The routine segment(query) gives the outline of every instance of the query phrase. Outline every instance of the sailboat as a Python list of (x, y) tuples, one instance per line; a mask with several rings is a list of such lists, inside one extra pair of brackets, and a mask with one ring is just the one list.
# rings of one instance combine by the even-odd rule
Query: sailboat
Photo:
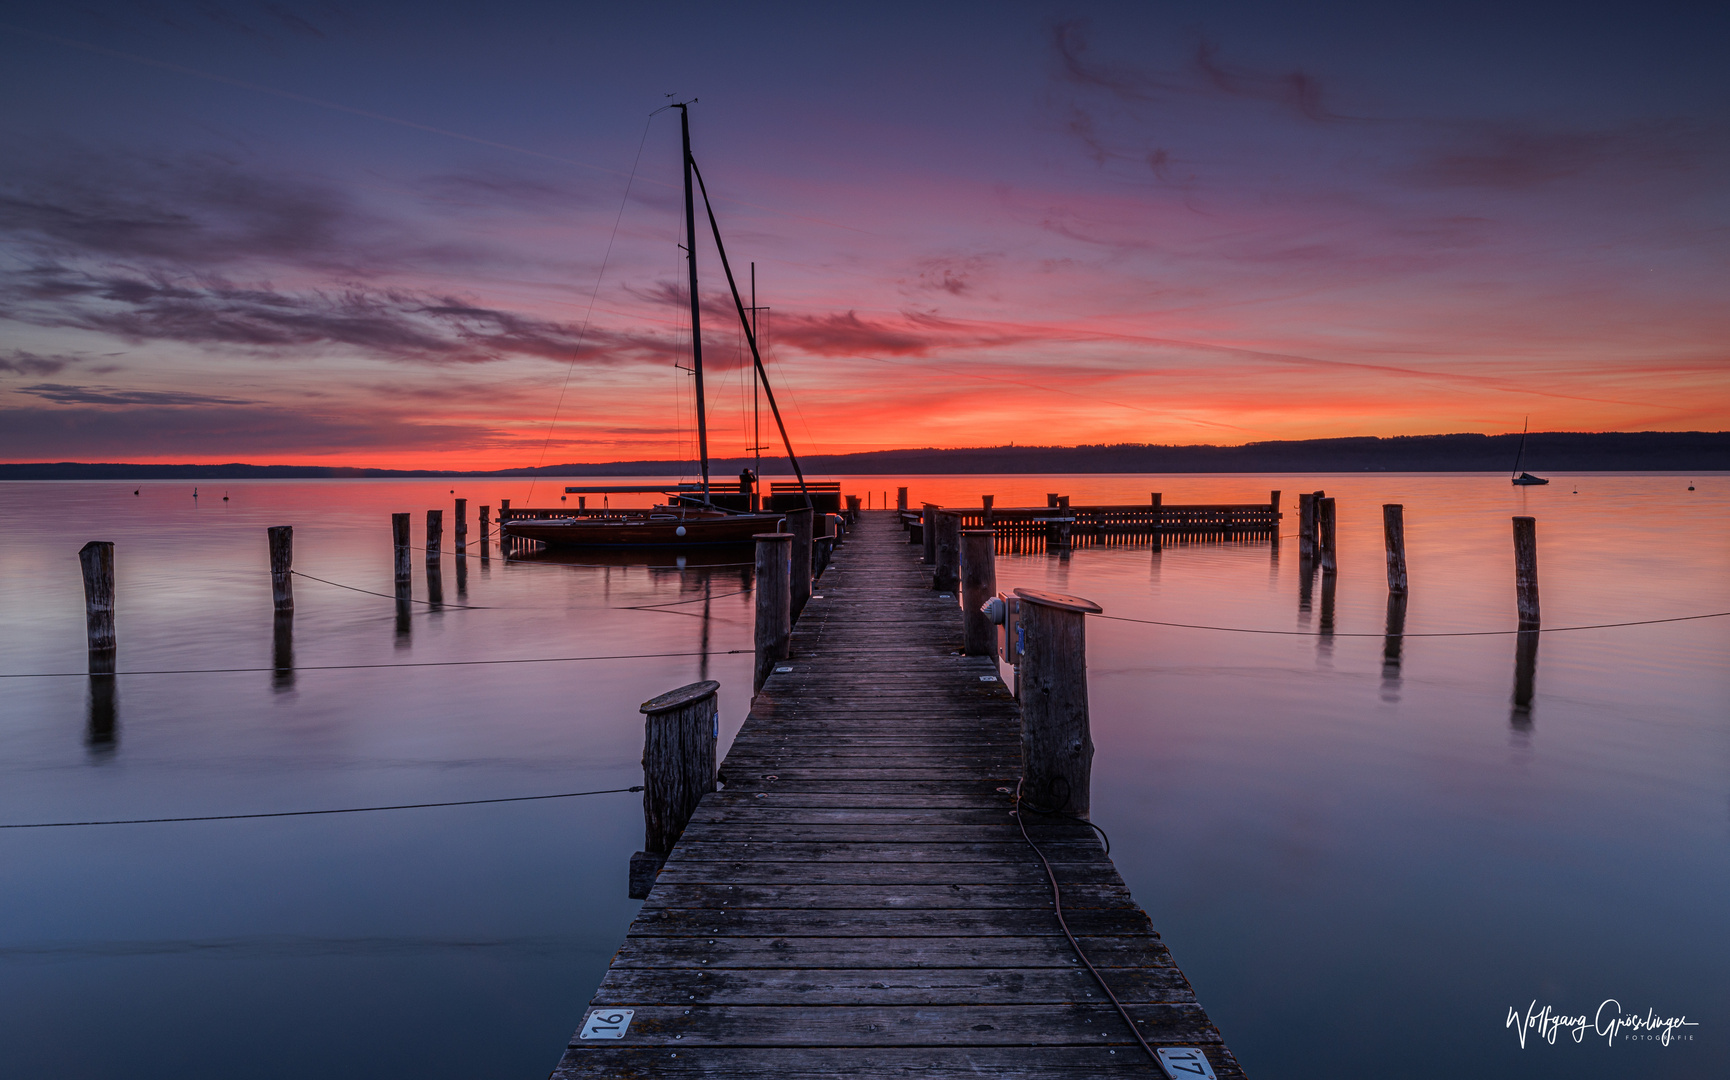
[(1523, 424), (1521, 441), (1514, 466), (1514, 474), (1510, 483), (1516, 486), (1526, 486), (1547, 485), (1550, 481), (1546, 478), (1542, 478), (1520, 470), (1520, 466), (1526, 442), (1529, 419), (1529, 415)]
[(500, 535), (561, 547), (668, 550), (747, 544), (758, 534), (781, 531), (785, 520), (782, 514), (760, 512), (754, 474), (733, 483), (711, 483), (708, 446), (697, 257), (695, 195), (700, 192), (716, 246), (755, 365), (755, 372), (773, 414), (807, 507), (814, 505), (768, 380), (758, 347), (753, 318), (748, 318), (724, 248), (716, 218), (691, 150), (688, 103), (673, 103), (670, 107), (680, 109), (683, 156), (685, 231), (691, 326), (692, 366), (696, 403), (701, 483), (650, 487), (566, 487), (568, 494), (661, 493), (668, 500), (647, 510), (616, 511), (501, 509)]

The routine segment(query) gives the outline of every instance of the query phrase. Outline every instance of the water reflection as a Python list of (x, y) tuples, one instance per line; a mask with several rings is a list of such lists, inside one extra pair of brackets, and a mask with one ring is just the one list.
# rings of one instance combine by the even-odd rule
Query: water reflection
[(292, 690), (295, 683), (294, 660), (294, 634), (293, 613), (289, 611), (277, 611), (274, 617), (272, 648), (272, 669), (271, 686), (274, 691), (281, 692)]
[(1332, 572), (1324, 571), (1321, 575), (1321, 597), (1317, 644), (1318, 661), (1331, 662), (1334, 644), (1337, 574)]
[(1515, 673), (1510, 720), (1512, 727), (1518, 732), (1530, 732), (1532, 728), (1532, 709), (1534, 694), (1535, 670), (1540, 632), (1535, 627), (1521, 629), (1516, 635)]
[(442, 565), (436, 557), (429, 557), (426, 567), (427, 598), (430, 608), (434, 610), (440, 609), (444, 602), (442, 578)]
[(1408, 594), (1401, 592), (1390, 592), (1387, 598), (1385, 632), (1382, 666), (1382, 700), (1392, 703), (1399, 700), (1400, 677)]
[(468, 558), (459, 556), (455, 563), (457, 595), (460, 601), (467, 601)]
[(1314, 559), (1300, 556), (1298, 565), (1299, 575), (1299, 602), (1300, 624), (1308, 626), (1309, 621), (1307, 617), (1312, 609), (1313, 588), (1316, 566)]
[(118, 719), (117, 678), (114, 674), (116, 654), (113, 650), (89, 652), (89, 693), (86, 738), (86, 745), (94, 752), (111, 752), (116, 748)]

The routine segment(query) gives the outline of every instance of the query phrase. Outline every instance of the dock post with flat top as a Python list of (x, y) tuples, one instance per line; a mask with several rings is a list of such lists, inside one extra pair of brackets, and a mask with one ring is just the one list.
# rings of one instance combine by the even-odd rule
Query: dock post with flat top
[(459, 497), (455, 502), (454, 545), (454, 552), (459, 556), (466, 554), (467, 544), (467, 500)]
[(981, 607), (996, 594), (995, 553), (995, 530), (985, 529), (964, 529), (960, 535), (960, 584), (963, 621), (964, 651), (969, 656), (987, 656), (993, 653), (996, 640), (995, 625)]
[(630, 861), (629, 894), (632, 899), (646, 899), (661, 869), (704, 794), (715, 790), (718, 730), (717, 681), (707, 680), (687, 685), (642, 703), (639, 710), (645, 715), (644, 788), (645, 850), (635, 853)]
[(294, 609), (292, 590), (292, 526), (275, 526), (267, 529), (274, 609), (277, 613), (292, 613)]
[(787, 659), (791, 625), (790, 601), (791, 589), (789, 568), (794, 537), (791, 533), (766, 533), (755, 536), (755, 668), (753, 689), (759, 691), (778, 660)]
[(1515, 556), (1517, 606), (1521, 630), (1538, 629), (1540, 621), (1537, 556), (1535, 534), (1535, 519), (1531, 517), (1514, 517), (1512, 520)]
[(80, 549), (79, 555), (86, 599), (87, 642), (92, 671), (98, 670), (101, 658), (106, 654), (106, 666), (102, 670), (113, 671), (112, 660), (117, 647), (115, 620), (115, 575), (113, 542), (90, 541)]
[(1334, 497), (1319, 498), (1316, 503), (1317, 513), (1318, 543), (1320, 555), (1320, 565), (1323, 573), (1330, 574), (1337, 572), (1336, 541), (1336, 503)]
[(1405, 594), (1408, 587), (1403, 521), (1403, 504), (1383, 504), (1384, 537), (1386, 549), (1388, 589), (1392, 593)]
[(812, 591), (812, 583), (814, 525), (812, 509), (807, 507), (789, 511), (786, 515), (788, 530), (792, 537), (790, 572), (791, 578), (791, 618), (796, 622), (810, 598)]
[(936, 513), (936, 559), (932, 587), (939, 592), (954, 593), (959, 584), (959, 572), (961, 520), (960, 514), (939, 509)]
[(1317, 510), (1315, 496), (1310, 493), (1300, 493), (1299, 498), (1299, 560), (1312, 561), (1316, 554), (1316, 520)]
[(440, 561), (443, 527), (443, 515), (442, 510), (428, 510), (426, 517), (426, 561), (430, 563)]
[(1019, 671), (1022, 716), (1023, 772), (1022, 797), (1042, 810), (1086, 818), (1090, 811), (1090, 775), (1094, 747), (1091, 739), (1086, 674), (1085, 617), (1103, 610), (1095, 603), (1078, 597), (1018, 587), (1014, 592), (1022, 600), (1020, 616), (1025, 645)]
[(927, 502), (922, 505), (921, 526), (921, 540), (923, 547), (923, 562), (928, 567), (934, 567), (936, 563), (936, 515), (938, 508), (935, 504)]
[(392, 520), (394, 563), (394, 581), (399, 592), (412, 581), (412, 566), (410, 552), (410, 513), (393, 513)]
[(905, 485), (897, 488), (897, 510), (904, 513), (908, 508), (908, 489)]

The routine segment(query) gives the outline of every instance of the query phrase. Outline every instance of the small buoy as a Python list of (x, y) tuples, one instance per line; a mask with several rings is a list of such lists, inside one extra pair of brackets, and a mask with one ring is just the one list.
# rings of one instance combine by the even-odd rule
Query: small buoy
[(675, 529), (675, 536), (684, 537), (687, 531), (684, 526), (680, 525)]
[(140, 494), (140, 490), (136, 489), (135, 488), (134, 495), (137, 496)]
[(1695, 486), (1691, 483), (1688, 488), (1689, 492), (1695, 490)]
[(229, 501), (229, 496), (225, 495), (222, 500), (223, 501)]

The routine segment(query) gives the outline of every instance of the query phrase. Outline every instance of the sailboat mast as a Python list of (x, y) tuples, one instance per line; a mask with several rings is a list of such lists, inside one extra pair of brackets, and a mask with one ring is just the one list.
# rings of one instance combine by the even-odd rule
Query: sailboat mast
[(1529, 414), (1523, 422), (1522, 432), (1522, 436), (1517, 453), (1516, 460), (1513, 471), (1513, 475), (1516, 479), (1520, 474), (1520, 466), (1523, 459), (1523, 453), (1529, 426)]
[[(759, 384), (755, 368), (753, 365), (753, 449), (755, 456), (754, 472), (761, 482), (761, 458), (760, 413), (758, 404)], [(751, 291), (751, 328), (753, 338), (758, 337), (757, 322), (758, 310), (755, 283), (755, 265), (753, 260), (750, 265)]]
[(692, 172), (693, 168), (687, 105), (677, 104), (681, 114), (685, 216), (687, 244), (688, 284), (691, 312), (692, 356), (697, 413), (697, 422), (703, 501), (705, 505), (711, 504), (709, 460), (706, 429), (706, 410), (700, 322), (700, 304), (695, 245), (695, 222)]

